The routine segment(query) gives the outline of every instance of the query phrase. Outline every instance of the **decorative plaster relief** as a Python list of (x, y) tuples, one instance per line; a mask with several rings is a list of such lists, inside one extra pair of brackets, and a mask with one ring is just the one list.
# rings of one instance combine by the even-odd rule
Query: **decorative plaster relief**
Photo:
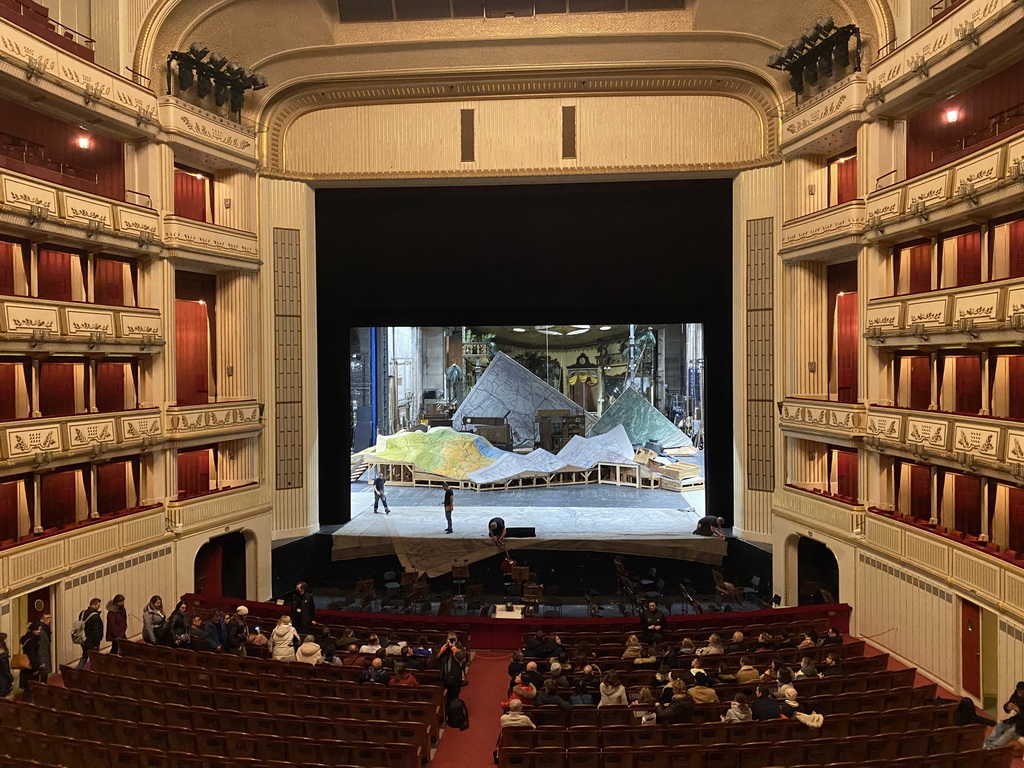
[(999, 290), (954, 296), (954, 319), (972, 318), (978, 321), (993, 321), (997, 319), (997, 312), (999, 296)]
[(908, 203), (923, 202), (926, 207), (934, 205), (943, 201), (949, 196), (949, 188), (950, 172), (946, 171), (937, 175), (928, 177), (906, 187)]
[(153, 336), (159, 339), (162, 335), (162, 317), (158, 314), (150, 314), (146, 315), (124, 312), (118, 312), (119, 336), (129, 338), (133, 337), (138, 338), (145, 336)]
[(70, 447), (82, 447), (91, 443), (116, 442), (115, 420), (113, 418), (100, 420), (67, 423)]
[(1011, 431), (1007, 432), (1007, 461), (1024, 464), (1024, 431)]
[(784, 144), (806, 136), (849, 115), (855, 115), (863, 111), (864, 92), (865, 90), (864, 81), (859, 75), (849, 80), (835, 92), (820, 102), (798, 112), (789, 119), (783, 121)]
[(161, 421), (158, 412), (145, 416), (123, 416), (119, 418), (122, 441), (137, 440), (146, 437), (154, 437), (162, 434)]
[(919, 324), (926, 326), (940, 326), (946, 324), (947, 304), (947, 297), (935, 299), (907, 302), (907, 327)]
[(901, 417), (891, 417), (872, 415), (868, 418), (867, 429), (868, 435), (874, 435), (890, 441), (899, 441), (901, 424), (902, 420)]
[(867, 201), (865, 212), (866, 218), (871, 218), (877, 216), (884, 220), (884, 219), (897, 216), (902, 212), (902, 189), (897, 189), (882, 195), (875, 197)]
[(8, 457), (15, 458), (41, 452), (63, 450), (60, 437), (59, 427), (56, 423), (43, 426), (27, 427), (18, 429), (10, 428), (6, 430), (8, 447)]
[(122, 231), (131, 231), (150, 234), (155, 237), (158, 233), (158, 217), (156, 213), (117, 205), (117, 228)]
[(784, 402), (781, 417), (781, 421), (786, 422), (799, 423), (803, 421), (803, 413), (804, 409), (801, 407), (793, 406)]
[(829, 420), (828, 415), (829, 411), (824, 408), (817, 408), (806, 407), (804, 410), (804, 420), (807, 425), (812, 426), (828, 426)]
[(257, 240), (255, 234), (236, 230), (229, 230), (212, 225), (189, 221), (176, 217), (168, 217), (165, 221), (165, 239), (168, 245), (203, 252), (215, 254), (221, 253), (232, 256), (239, 256), (255, 260), (258, 256)]
[(859, 234), (863, 228), (865, 219), (863, 201), (856, 204), (829, 209), (806, 219), (783, 226), (782, 249), (793, 245), (819, 241), (843, 234)]
[(114, 312), (86, 311), (74, 309), (66, 309), (65, 313), (67, 320), (67, 335), (83, 335), (87, 336), (93, 332), (114, 335)]
[(3, 198), (4, 202), (27, 210), (34, 206), (46, 209), (50, 214), (56, 214), (58, 210), (56, 190), (7, 175), (3, 175)]
[(7, 332), (30, 335), (35, 331), (45, 331), (51, 333), (59, 333), (58, 316), (57, 307), (41, 307), (30, 305), (7, 303), (4, 307)]
[(954, 170), (953, 190), (957, 189), (961, 183), (971, 183), (976, 189), (996, 182), (999, 177), (1000, 158), (1002, 149), (998, 148), (968, 163), (957, 166)]
[(862, 414), (849, 411), (841, 411), (837, 409), (829, 409), (829, 428), (836, 429), (848, 432), (859, 432), (862, 428)]
[(986, 458), (996, 459), (999, 440), (999, 430), (979, 428), (973, 425), (957, 423), (954, 428), (954, 450), (970, 452)]
[(89, 222), (98, 221), (106, 228), (112, 228), (114, 220), (113, 207), (108, 204), (103, 204), (91, 199), (65, 192), (61, 195), (63, 199), (64, 218)]
[(1024, 314), (1024, 287), (1011, 288), (1008, 292), (1007, 315), (1011, 316)]
[(212, 407), (207, 409), (186, 411), (169, 415), (168, 434), (179, 434), (251, 424), (258, 424), (260, 420), (260, 405), (247, 405), (243, 407)]
[(903, 309), (903, 303), (898, 304), (868, 305), (866, 316), (866, 327), (871, 328), (897, 328), (901, 327), (901, 320)]
[(922, 419), (908, 418), (907, 427), (906, 442), (925, 445), (934, 449), (945, 449), (946, 445), (947, 425), (944, 423)]
[(0, 46), (7, 55), (31, 66), (34, 62), (39, 70), (48, 74), (52, 74), (57, 66), (55, 50), (43, 42), (9, 25), (1, 25), (0, 30)]

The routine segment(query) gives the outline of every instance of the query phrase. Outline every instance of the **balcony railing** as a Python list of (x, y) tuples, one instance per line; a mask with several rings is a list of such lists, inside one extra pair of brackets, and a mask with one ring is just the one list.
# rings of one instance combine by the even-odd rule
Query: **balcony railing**
[(248, 169), (255, 167), (256, 159), (256, 136), (258, 128), (252, 121), (234, 122), (172, 96), (161, 96), (159, 103), (159, 111), (161, 124), (173, 144), (215, 155), (237, 167)]
[(865, 509), (863, 505), (849, 502), (823, 493), (806, 490), (792, 485), (787, 485), (781, 494), (777, 495), (776, 511), (799, 517), (819, 525), (824, 525), (850, 535), (860, 534), (864, 524)]
[(844, 251), (853, 251), (860, 248), (865, 221), (865, 200), (854, 200), (783, 222), (782, 242), (779, 252), (786, 261), (805, 258), (830, 259), (839, 255)]
[(1024, 124), (1024, 101), (1014, 106), (988, 117), (988, 127), (964, 136), (932, 150), (931, 155), (931, 162), (948, 161), (957, 156), (961, 156), (991, 143), (1000, 137), (1017, 132)]
[(866, 417), (866, 407), (859, 403), (840, 403), (817, 399), (788, 396), (782, 402), (779, 420), (780, 429), (790, 432), (808, 433), (813, 435), (833, 438), (840, 437), (851, 441), (861, 438), (865, 435)]
[(178, 251), (198, 255), (214, 262), (244, 268), (254, 268), (260, 265), (257, 237), (254, 233), (167, 214), (164, 218), (164, 243), (169, 251)]
[(0, 336), (10, 340), (31, 341), (34, 347), (50, 349), (52, 345), (60, 345), (61, 350), (92, 351), (99, 349), (110, 351), (112, 346), (130, 346), (133, 353), (157, 353), (164, 344), (162, 315), (159, 310), (140, 307), (120, 307), (79, 302), (74, 303), (19, 296), (0, 296)]
[(245, 401), (186, 406), (170, 406), (165, 413), (165, 432), (169, 438), (178, 440), (200, 438), (207, 439), (215, 436), (244, 434), (262, 429), (263, 404), (251, 400)]
[(94, 413), (55, 417), (42, 417), (0, 422), (0, 459), (15, 464), (43, 464), (58, 458), (72, 458), (86, 453), (95, 457), (129, 446), (147, 447), (163, 440), (163, 427), (160, 409), (140, 409), (110, 413)]
[[(798, 104), (787, 102), (783, 105), (782, 148), (784, 153), (791, 153), (797, 150), (811, 151), (815, 142), (820, 143), (836, 131), (847, 130), (864, 118), (865, 78), (861, 72), (855, 72), (845, 77), (825, 90)], [(820, 152), (826, 151), (821, 147)]]
[(232, 518), (251, 515), (255, 511), (261, 511), (269, 507), (266, 494), (262, 486), (255, 484), (250, 484), (242, 487), (222, 490), (190, 499), (168, 501), (167, 507), (167, 517), (177, 531), (188, 530), (222, 524)]
[(4, 0), (0, 5), (0, 17), (8, 18), (26, 30), (66, 50), (91, 62), (94, 56), (95, 40), (77, 31), (50, 18), (48, 9), (41, 4), (22, 0)]

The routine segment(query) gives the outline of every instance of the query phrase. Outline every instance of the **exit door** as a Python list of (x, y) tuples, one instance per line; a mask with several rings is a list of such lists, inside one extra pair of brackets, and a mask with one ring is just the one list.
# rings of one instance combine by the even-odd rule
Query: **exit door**
[(980, 663), (981, 647), (981, 614), (979, 606), (962, 599), (961, 643), (962, 663), (961, 681), (964, 691), (977, 699), (981, 699), (981, 667)]

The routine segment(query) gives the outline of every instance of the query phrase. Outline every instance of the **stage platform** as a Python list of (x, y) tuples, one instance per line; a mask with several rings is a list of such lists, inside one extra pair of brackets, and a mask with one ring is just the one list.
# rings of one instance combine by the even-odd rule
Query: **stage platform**
[(704, 515), (704, 491), (680, 492), (601, 486), (587, 486), (480, 493), (456, 492), (452, 534), (447, 534), (440, 490), (416, 488), (387, 488), (391, 515), (373, 514), (373, 494), (368, 485), (353, 484), (351, 496), (352, 519), (333, 534), (332, 559), (336, 561), (396, 554), (406, 570), (416, 570), (432, 578), (450, 571), (453, 562), (475, 563), (493, 556), (497, 549), (487, 535), (487, 521), (496, 516), (502, 517), (508, 527), (535, 527), (537, 537), (505, 540), (509, 549), (589, 551), (674, 559), (719, 565), (727, 550), (724, 539), (692, 535), (698, 519)]

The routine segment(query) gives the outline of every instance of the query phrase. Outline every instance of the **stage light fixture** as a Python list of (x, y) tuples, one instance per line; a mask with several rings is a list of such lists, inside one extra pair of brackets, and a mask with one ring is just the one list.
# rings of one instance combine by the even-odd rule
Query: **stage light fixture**
[(846, 68), (850, 63), (849, 39), (856, 36), (857, 42), (855, 71), (860, 71), (860, 30), (852, 24), (837, 28), (831, 17), (821, 17), (798, 38), (790, 42), (788, 46), (771, 55), (767, 60), (768, 67), (789, 72), (791, 88), (798, 97), (802, 94), (806, 83), (815, 84), (820, 76), (827, 78), (833, 77), (835, 66)]
[(209, 48), (201, 42), (193, 42), (187, 51), (173, 51), (168, 54), (167, 83), (167, 93), (171, 94), (172, 74), (172, 62), (177, 65), (177, 83), (180, 92), (186, 91), (194, 84), (196, 88), (196, 95), (201, 99), (213, 94), (217, 106), (222, 106), (230, 101), (230, 111), (239, 114), (244, 106), (245, 91), (266, 88), (268, 84), (265, 77), (249, 72), (240, 64), (229, 61), (227, 56), (218, 52), (210, 53)]
[(209, 52), (209, 48), (200, 42), (196, 41), (191, 44), (188, 52), (196, 62), (201, 61)]
[(823, 37), (831, 32), (835, 27), (834, 21), (832, 17), (820, 17), (813, 27), (819, 36)]
[(186, 91), (195, 81), (195, 71), (193, 67), (185, 62), (179, 61), (177, 68), (177, 79), (179, 91)]
[(218, 52), (210, 53), (209, 59), (207, 61), (208, 65), (213, 69), (218, 71), (224, 68), (228, 62), (228, 58), (224, 55)]
[(833, 76), (833, 59), (829, 52), (827, 52), (818, 59), (818, 69), (821, 76), (827, 78)]
[(197, 77), (196, 88), (196, 92), (199, 98), (204, 98), (212, 92), (213, 87), (213, 83), (212, 79), (209, 75), (205, 73)]
[(804, 88), (803, 71), (797, 70), (790, 73), (790, 80), (789, 82), (791, 90), (798, 96), (803, 94)]
[(841, 35), (833, 49), (833, 53), (836, 65), (844, 69), (850, 66), (849, 35)]

